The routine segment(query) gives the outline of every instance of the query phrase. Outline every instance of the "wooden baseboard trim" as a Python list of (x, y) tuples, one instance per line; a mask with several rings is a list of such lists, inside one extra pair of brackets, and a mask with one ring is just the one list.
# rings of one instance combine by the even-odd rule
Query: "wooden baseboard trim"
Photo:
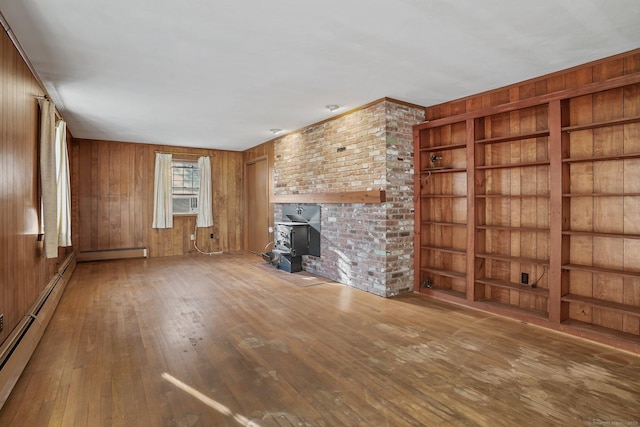
[(78, 262), (84, 262), (108, 260), (141, 258), (149, 258), (148, 249), (144, 247), (134, 248), (111, 249), (105, 250), (83, 251), (78, 254)]
[(65, 260), (60, 268), (52, 278), (36, 302), (11, 333), (0, 348), (0, 409), (4, 404), (27, 364), (40, 340), (55, 310), (67, 284), (75, 269), (76, 261), (76, 255), (72, 252)]

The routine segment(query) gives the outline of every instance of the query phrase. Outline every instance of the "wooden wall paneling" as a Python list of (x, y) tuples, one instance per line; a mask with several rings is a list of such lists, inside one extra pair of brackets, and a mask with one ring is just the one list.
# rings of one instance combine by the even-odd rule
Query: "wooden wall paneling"
[(121, 185), (120, 191), (121, 205), (121, 209), (122, 227), (121, 234), (126, 240), (126, 247), (136, 247), (135, 240), (135, 224), (136, 220), (135, 215), (135, 204), (136, 198), (132, 197), (134, 193), (136, 176), (136, 151), (134, 146), (127, 153), (126, 157), (122, 159), (126, 173), (126, 185)]
[(233, 215), (234, 221), (233, 244), (234, 251), (239, 251), (244, 249), (244, 224), (242, 219), (244, 218), (244, 201), (243, 197), (244, 193), (244, 165), (242, 153), (231, 153), (234, 168), (233, 191), (230, 192), (233, 194)]
[[(170, 147), (155, 145), (105, 141), (79, 140), (78, 164), (91, 164), (80, 169), (78, 195), (82, 195), (82, 202), (79, 208), (79, 221), (82, 231), (83, 250), (114, 249), (129, 247), (148, 247), (150, 256), (162, 256), (181, 255), (194, 249), (189, 236), (193, 233), (193, 219), (182, 219), (176, 215), (176, 227), (172, 230), (152, 230), (153, 198), (153, 186), (156, 151), (185, 153), (195, 158), (201, 155), (212, 155), (212, 179), (214, 206), (214, 228), (198, 229), (198, 242), (202, 250), (240, 250), (242, 246), (239, 240), (242, 230), (233, 223), (240, 214), (241, 193), (237, 188), (241, 181), (237, 179), (237, 164), (241, 164), (242, 153)], [(214, 240), (208, 236), (214, 231)]]
[(640, 72), (640, 53), (635, 53), (637, 54), (629, 55), (623, 58), (623, 65), (625, 74), (631, 74)]
[(222, 247), (230, 247), (229, 230), (229, 221), (232, 219), (228, 217), (228, 211), (225, 209), (220, 209), (228, 204), (226, 188), (226, 181), (220, 178), (229, 176), (230, 171), (226, 160), (226, 156), (216, 156), (218, 173), (217, 174), (219, 183), (217, 187), (218, 189), (215, 200), (216, 202), (216, 206), (221, 207), (218, 212), (219, 224), (219, 230)]
[(127, 247), (126, 242), (122, 240), (124, 237), (121, 233), (123, 222), (122, 224), (120, 189), (126, 173), (121, 167), (122, 161), (122, 151), (126, 148), (117, 143), (111, 143), (107, 148), (109, 152), (108, 175), (102, 179), (108, 182), (108, 197), (105, 201), (107, 205), (103, 212), (108, 213), (107, 229), (109, 233), (107, 246), (111, 248), (112, 242), (121, 242), (123, 247)]
[(4, 329), (0, 333), (0, 342), (5, 341), (42, 292), (54, 273), (58, 259), (46, 259), (41, 257), (42, 243), (37, 242), (37, 236), (40, 231), (40, 196), (38, 172), (38, 138), (39, 116), (36, 96), (43, 96), (44, 92), (5, 32), (0, 33), (0, 245), (3, 249), (0, 258), (0, 313), (4, 313)]
[[(133, 247), (144, 247), (145, 238), (144, 231), (151, 226), (150, 219), (152, 216), (152, 212), (147, 212), (145, 200), (146, 200), (145, 175), (146, 165), (145, 146), (140, 144), (135, 147), (133, 158), (133, 165), (130, 166), (134, 172), (133, 177), (133, 184), (132, 193), (128, 194), (129, 199), (133, 201), (133, 205), (131, 208), (133, 212), (133, 216), (132, 220), (133, 228), (131, 232), (133, 236)], [(137, 195), (141, 195), (141, 197), (134, 197)]]
[[(99, 158), (98, 143), (92, 142), (90, 145), (90, 158), (88, 159), (90, 163), (90, 177), (87, 182), (90, 188), (91, 205), (88, 214), (83, 212), (83, 216), (87, 218), (90, 223), (90, 228), (91, 244), (85, 249), (99, 249), (100, 245), (98, 232), (99, 226), (99, 211), (100, 201), (98, 195), (100, 195), (98, 161)], [(85, 181), (86, 178), (84, 176), (80, 178), (81, 183)]]
[(110, 227), (109, 204), (111, 196), (109, 175), (110, 169), (110, 152), (108, 142), (97, 142), (98, 167), (96, 168), (97, 172), (97, 194), (97, 209), (98, 221), (96, 225), (97, 239), (97, 247), (93, 248), (100, 250), (110, 248)]
[(593, 66), (593, 77), (594, 81), (604, 81), (615, 77), (619, 77), (624, 75), (624, 58), (613, 58), (600, 63)]

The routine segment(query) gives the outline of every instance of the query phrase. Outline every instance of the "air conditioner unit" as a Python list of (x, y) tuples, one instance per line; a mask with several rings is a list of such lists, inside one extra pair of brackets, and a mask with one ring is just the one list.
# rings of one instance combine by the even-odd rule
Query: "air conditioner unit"
[(172, 199), (173, 203), (173, 214), (196, 214), (197, 212), (198, 203), (197, 196), (189, 195), (174, 195)]

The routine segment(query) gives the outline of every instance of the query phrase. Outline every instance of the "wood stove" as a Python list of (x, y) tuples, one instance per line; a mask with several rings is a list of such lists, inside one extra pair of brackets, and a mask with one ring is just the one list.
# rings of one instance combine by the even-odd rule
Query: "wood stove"
[(320, 206), (314, 205), (307, 206), (295, 205), (285, 205), (283, 208), (283, 220), (275, 223), (274, 236), (274, 240), (275, 248), (273, 252), (277, 254), (279, 258), (278, 263), (278, 268), (291, 273), (301, 271), (302, 267), (302, 256), (307, 255), (320, 256)]

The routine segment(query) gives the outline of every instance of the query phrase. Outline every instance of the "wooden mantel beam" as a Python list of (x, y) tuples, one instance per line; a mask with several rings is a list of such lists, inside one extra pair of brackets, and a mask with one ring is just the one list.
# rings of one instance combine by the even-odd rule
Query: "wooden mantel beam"
[(386, 192), (383, 190), (371, 190), (369, 191), (339, 192), (327, 193), (311, 193), (301, 194), (279, 195), (272, 195), (270, 203), (343, 203), (347, 204), (352, 203), (365, 203), (370, 204), (386, 202)]

